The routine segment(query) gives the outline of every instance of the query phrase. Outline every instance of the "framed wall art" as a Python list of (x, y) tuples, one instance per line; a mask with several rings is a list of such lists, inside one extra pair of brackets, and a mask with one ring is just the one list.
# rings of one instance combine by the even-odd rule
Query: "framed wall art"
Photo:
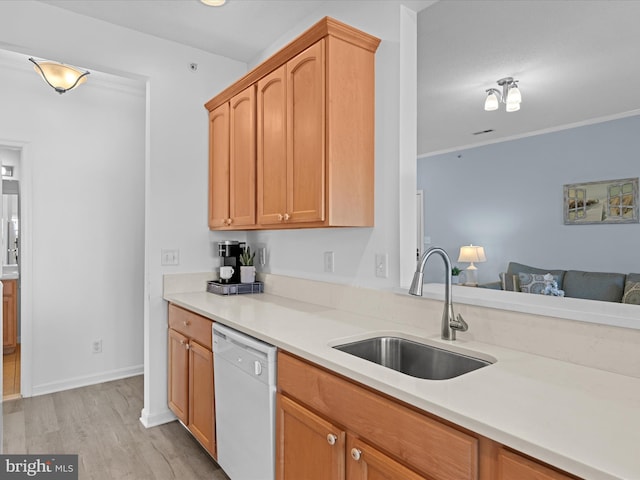
[(570, 225), (583, 224), (639, 223), (638, 196), (638, 178), (623, 179), (591, 182), (585, 183), (564, 185), (564, 224)]

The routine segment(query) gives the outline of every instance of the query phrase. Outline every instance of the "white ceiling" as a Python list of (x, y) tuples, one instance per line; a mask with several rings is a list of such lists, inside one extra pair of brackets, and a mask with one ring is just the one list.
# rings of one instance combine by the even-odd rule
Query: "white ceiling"
[[(640, 109), (640, 27), (640, 1), (614, 0), (441, 0), (418, 13), (418, 154), (426, 154), (521, 136), (525, 134), (618, 115)], [(40, 0), (48, 4), (249, 63), (285, 32), (330, 0), (230, 0), (221, 8), (206, 7), (196, 0)], [(504, 110), (485, 112), (483, 106), (486, 88), (497, 87), (495, 82), (506, 75), (519, 79), (523, 99), (521, 111), (507, 114)], [(375, 2), (399, 0), (363, 0), (363, 9), (375, 8)], [(477, 136), (472, 133), (488, 129), (494, 132)]]
[[(579, 0), (531, 1), (521, 0), (505, 1), (442, 0), (418, 14), (418, 152), (422, 154), (455, 149), (459, 147), (521, 136), (528, 132), (542, 131), (637, 110), (640, 106), (640, 1)], [(507, 76), (518, 78), (523, 99), (520, 112), (506, 113), (503, 108), (492, 112), (484, 111), (485, 90), (492, 87), (497, 88), (496, 80)], [(492, 133), (474, 136), (473, 132), (495, 129)]]
[(45, 3), (111, 23), (190, 46), (247, 63), (251, 62), (255, 57), (284, 33), (321, 6), (327, 0), (229, 0), (221, 7), (206, 6), (198, 0), (39, 0)]

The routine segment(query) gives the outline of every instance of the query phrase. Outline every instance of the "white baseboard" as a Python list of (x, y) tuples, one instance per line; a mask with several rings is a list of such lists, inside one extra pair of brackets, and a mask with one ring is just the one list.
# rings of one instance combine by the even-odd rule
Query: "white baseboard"
[(143, 374), (144, 369), (142, 365), (137, 365), (120, 369), (103, 372), (96, 374), (68, 379), (61, 381), (32, 386), (32, 396), (37, 396), (92, 385)]
[(150, 414), (144, 407), (141, 412), (140, 421), (145, 428), (149, 428), (168, 423), (173, 421), (177, 419), (177, 418), (170, 409), (166, 408), (166, 409), (160, 412)]

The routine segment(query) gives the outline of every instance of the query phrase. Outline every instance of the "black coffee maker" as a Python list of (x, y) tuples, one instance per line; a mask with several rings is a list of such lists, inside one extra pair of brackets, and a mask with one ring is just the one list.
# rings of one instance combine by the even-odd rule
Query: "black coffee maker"
[[(235, 284), (240, 283), (240, 257), (244, 250), (247, 243), (228, 240), (226, 241), (218, 242), (218, 254), (221, 259), (220, 266), (220, 278), (219, 282), (223, 284)], [(224, 267), (231, 267), (230, 269)]]

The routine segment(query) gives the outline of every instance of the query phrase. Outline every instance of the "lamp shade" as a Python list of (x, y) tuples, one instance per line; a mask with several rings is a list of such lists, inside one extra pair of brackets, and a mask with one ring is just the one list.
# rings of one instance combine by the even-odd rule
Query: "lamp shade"
[(506, 102), (508, 103), (506, 104), (513, 103), (521, 103), (522, 99), (520, 91), (516, 84), (514, 83), (509, 87)]
[(34, 69), (43, 79), (47, 83), (59, 93), (63, 93), (74, 88), (78, 85), (84, 83), (89, 72), (82, 72), (70, 66), (54, 62), (44, 62), (38, 63), (30, 57), (29, 59), (34, 65)]
[(514, 112), (520, 110), (520, 103), (507, 103), (506, 106), (506, 112)]
[(499, 105), (499, 101), (497, 96), (495, 92), (489, 90), (485, 102), (484, 107), (485, 111), (493, 111), (498, 109)]
[(485, 262), (486, 258), (484, 248), (479, 246), (468, 245), (470, 246), (461, 246), (459, 255), (458, 262), (468, 262), (472, 263), (479, 262)]

